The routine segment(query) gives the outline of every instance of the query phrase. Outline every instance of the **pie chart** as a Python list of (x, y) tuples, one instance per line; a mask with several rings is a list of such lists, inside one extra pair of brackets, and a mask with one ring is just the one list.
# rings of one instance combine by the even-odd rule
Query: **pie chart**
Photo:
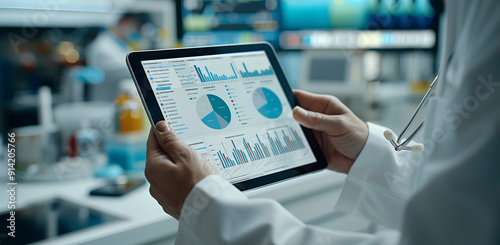
[(273, 119), (278, 118), (281, 114), (283, 109), (281, 102), (278, 97), (274, 92), (269, 89), (262, 87), (255, 89), (253, 96), (253, 104), (260, 114), (267, 118)]
[(231, 120), (231, 113), (229, 108), (227, 104), (219, 97), (215, 95), (211, 94), (207, 94), (202, 96), (198, 99), (196, 109), (199, 117), (204, 124), (210, 128), (215, 129), (222, 129), (228, 126)]

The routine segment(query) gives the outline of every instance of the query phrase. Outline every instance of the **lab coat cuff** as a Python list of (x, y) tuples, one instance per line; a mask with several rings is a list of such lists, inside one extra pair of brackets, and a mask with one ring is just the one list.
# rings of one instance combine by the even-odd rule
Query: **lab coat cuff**
[(367, 172), (370, 172), (372, 168), (374, 168), (377, 162), (382, 160), (386, 154), (382, 153), (388, 151), (393, 151), (389, 142), (384, 138), (383, 133), (387, 128), (368, 122), (369, 134), (366, 143), (359, 155), (353, 164), (347, 176), (342, 192), (336, 205), (335, 209), (348, 213), (350, 213), (354, 210), (356, 205), (354, 205), (363, 195), (365, 188), (371, 188), (366, 180)]
[(186, 198), (182, 208), (179, 221), (193, 228), (198, 222), (197, 220), (203, 215), (200, 215), (214, 199), (248, 199), (245, 195), (231, 184), (225, 180), (221, 175), (209, 175), (197, 183), (193, 188)]

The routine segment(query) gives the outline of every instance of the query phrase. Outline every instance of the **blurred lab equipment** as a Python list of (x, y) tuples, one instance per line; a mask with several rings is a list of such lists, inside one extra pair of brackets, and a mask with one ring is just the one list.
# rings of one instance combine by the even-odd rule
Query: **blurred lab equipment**
[(113, 122), (114, 128), (113, 132), (107, 135), (105, 142), (105, 146), (109, 164), (117, 164), (127, 171), (131, 172), (143, 170), (145, 166), (146, 152), (146, 142), (149, 123), (145, 112), (140, 101), (136, 88), (131, 79), (125, 79), (121, 81), (119, 88), (120, 93), (115, 100), (115, 110)]
[[(55, 118), (55, 122), (58, 126), (60, 133), (61, 148), (65, 156), (61, 160), (54, 168), (59, 175), (57, 179), (68, 179), (80, 177), (91, 177), (93, 171), (106, 163), (106, 158), (103, 152), (102, 142), (104, 137), (113, 130), (112, 118), (113, 112), (113, 104), (108, 102), (75, 102), (57, 105), (54, 110)], [(78, 171), (82, 174), (77, 175)]]
[(101, 147), (102, 137), (101, 133), (96, 129), (91, 127), (89, 120), (82, 120), (80, 126), (70, 137), (69, 144), (69, 150), (68, 155), (72, 157), (78, 156), (89, 159), (95, 165), (100, 152)]
[(344, 103), (348, 104), (351, 110), (361, 117), (364, 118), (364, 79), (362, 69), (362, 61), (363, 53), (349, 50), (306, 50), (302, 52), (302, 61), (300, 72), (300, 77), (298, 87), (305, 90), (318, 93), (325, 93), (334, 95), (340, 98)]
[(22, 181), (59, 181), (63, 180), (87, 177), (91, 176), (91, 163), (88, 158), (76, 157), (74, 158), (62, 157), (62, 146), (58, 124), (54, 122), (54, 117), (52, 111), (52, 94), (50, 89), (44, 86), (39, 89), (38, 94), (38, 125), (27, 126), (13, 129), (13, 132), (16, 133), (17, 159), (16, 167), (18, 179)]
[(69, 142), (71, 136), (80, 126), (83, 121), (88, 121), (91, 128), (98, 129), (103, 136), (112, 132), (113, 130), (113, 123), (112, 119), (114, 108), (112, 103), (108, 102), (93, 102), (82, 102), (68, 103), (57, 105), (54, 110), (55, 122), (59, 128), (61, 136), (61, 142), (66, 153), (68, 152)]
[(137, 132), (142, 131), (143, 127), (143, 118), (144, 114), (141, 110), (142, 106), (132, 80), (126, 79), (121, 81), (119, 88), (120, 94), (116, 97), (115, 101), (116, 119), (115, 117), (116, 132), (120, 134), (124, 134)]
[(66, 102), (88, 101), (90, 92), (86, 89), (89, 85), (103, 83), (105, 74), (102, 69), (98, 67), (84, 66), (74, 66), (66, 68), (64, 74), (63, 72), (62, 81), (60, 87), (60, 91), (61, 99)]
[(50, 88), (43, 86), (38, 91), (38, 125), (21, 127), (12, 130), (16, 133), (17, 155), (16, 153), (17, 160), (16, 167), (19, 172), (22, 180), (23, 178), (23, 174), (28, 175), (33, 174), (39, 171), (58, 160), (60, 156), (60, 144), (58, 130), (57, 126), (53, 123), (52, 104), (52, 97)]
[(13, 131), (16, 135), (16, 146), (17, 150), (16, 159), (16, 168), (19, 172), (19, 175), (25, 174), (33, 174), (41, 170), (45, 166), (53, 163), (57, 161), (59, 157), (59, 138), (57, 130), (55, 128), (47, 129), (35, 124), (34, 126), (27, 126), (13, 129)]
[(299, 86), (300, 88), (315, 92), (352, 95), (362, 93), (362, 82), (363, 80), (361, 68), (361, 58), (362, 56), (348, 50), (320, 50), (308, 50), (303, 52), (302, 57), (301, 74)]

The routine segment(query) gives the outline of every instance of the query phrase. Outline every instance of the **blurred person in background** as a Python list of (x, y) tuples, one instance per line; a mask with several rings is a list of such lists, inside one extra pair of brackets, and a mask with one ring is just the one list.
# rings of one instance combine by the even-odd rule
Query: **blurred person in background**
[(132, 51), (139, 49), (139, 44), (141, 39), (140, 30), (142, 25), (147, 18), (147, 15), (142, 13), (125, 13), (113, 27), (102, 31), (88, 47), (87, 52), (87, 61), (88, 65), (102, 68), (105, 74), (105, 78), (103, 83), (91, 85), (89, 94), (90, 100), (107, 101), (112, 101), (119, 94), (118, 83), (125, 79), (131, 79), (125, 60), (127, 54)]

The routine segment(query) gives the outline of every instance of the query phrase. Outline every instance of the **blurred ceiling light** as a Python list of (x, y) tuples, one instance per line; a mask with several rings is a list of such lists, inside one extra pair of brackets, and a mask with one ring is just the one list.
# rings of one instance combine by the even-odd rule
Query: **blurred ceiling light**
[(61, 55), (65, 56), (69, 51), (74, 50), (74, 44), (68, 41), (63, 41), (57, 45), (57, 52)]
[(80, 56), (78, 51), (76, 49), (72, 49), (68, 51), (67, 51), (65, 55), (65, 60), (69, 63), (75, 63), (79, 60)]

